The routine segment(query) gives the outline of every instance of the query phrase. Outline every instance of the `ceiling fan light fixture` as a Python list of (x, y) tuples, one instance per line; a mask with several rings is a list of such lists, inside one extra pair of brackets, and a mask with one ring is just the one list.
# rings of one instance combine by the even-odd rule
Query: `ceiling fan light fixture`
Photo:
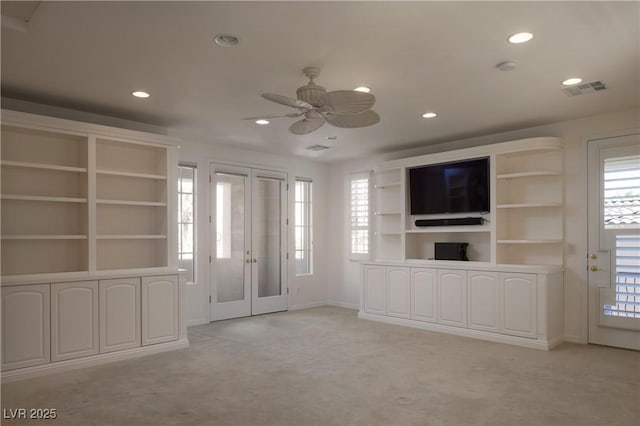
[(359, 86), (352, 90), (359, 92), (368, 93), (369, 93), (371, 89), (369, 87), (363, 86)]
[(562, 84), (562, 85), (566, 86), (570, 86), (578, 84), (582, 82), (583, 81), (581, 78), (573, 77), (575, 78), (570, 78), (563, 81)]
[(264, 119), (259, 119), (255, 121), (256, 124), (261, 125), (268, 125), (270, 122), (268, 120)]
[(437, 114), (433, 112), (428, 112), (423, 114), (422, 113), (422, 118), (433, 118), (437, 116)]
[(228, 47), (237, 45), (239, 43), (239, 39), (235, 36), (230, 34), (219, 34), (214, 37), (214, 39), (215, 43), (219, 45), (219, 46)]
[(133, 96), (139, 98), (149, 98), (150, 96), (151, 95), (147, 92), (143, 91), (134, 91), (130, 94)]
[(511, 35), (508, 39), (508, 42), (512, 44), (519, 44), (524, 43), (529, 41), (533, 38), (533, 34), (528, 32), (522, 32)]

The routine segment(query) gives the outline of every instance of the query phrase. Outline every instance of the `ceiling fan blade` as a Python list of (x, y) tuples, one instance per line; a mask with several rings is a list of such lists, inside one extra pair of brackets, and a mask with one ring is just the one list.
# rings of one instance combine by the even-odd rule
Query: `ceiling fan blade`
[(261, 93), (261, 96), (266, 99), (276, 103), (292, 107), (297, 108), (308, 110), (313, 108), (312, 104), (296, 99), (281, 95), (270, 93)]
[(351, 90), (341, 90), (329, 92), (319, 98), (320, 103), (330, 108), (331, 112), (338, 114), (357, 114), (371, 108), (375, 102), (375, 96), (369, 93), (358, 92)]
[(368, 110), (358, 114), (346, 114), (344, 115), (328, 114), (324, 117), (328, 123), (339, 128), (357, 128), (369, 126), (377, 123), (381, 120), (379, 116), (374, 110)]
[(294, 118), (302, 116), (305, 112), (299, 112), (301, 113), (281, 114), (265, 115), (250, 117), (242, 118), (242, 120), (254, 120), (265, 119), (276, 118), (285, 117)]
[(309, 119), (305, 118), (294, 123), (289, 127), (289, 131), (294, 134), (298, 135), (302, 135), (310, 133), (316, 130), (324, 124), (325, 120), (321, 117), (319, 118)]

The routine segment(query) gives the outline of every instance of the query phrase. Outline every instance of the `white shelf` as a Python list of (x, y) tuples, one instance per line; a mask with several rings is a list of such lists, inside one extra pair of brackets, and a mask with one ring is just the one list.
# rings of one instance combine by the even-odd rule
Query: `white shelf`
[(378, 184), (374, 185), (374, 188), (377, 189), (383, 189), (395, 187), (400, 187), (400, 182), (389, 182), (391, 183)]
[(142, 178), (149, 179), (166, 180), (166, 176), (164, 175), (137, 173), (128, 172), (111, 170), (99, 169), (95, 172), (100, 175), (106, 175), (126, 177)]
[(380, 216), (387, 215), (399, 215), (402, 213), (399, 211), (377, 211), (379, 212), (374, 212), (374, 215)]
[(145, 239), (165, 239), (168, 237), (165, 235), (137, 235), (125, 234), (117, 235), (97, 235), (97, 239), (102, 240), (129, 240), (138, 239), (136, 240)]
[(560, 207), (563, 205), (560, 203), (517, 203), (513, 204), (499, 204), (496, 206), (498, 209), (519, 208), (525, 208), (556, 207)]
[(373, 233), (376, 235), (385, 236), (400, 236), (401, 234), (401, 232), (397, 231), (399, 232), (377, 232)]
[(163, 207), (168, 204), (165, 202), (157, 202), (139, 201), (117, 200), (111, 200), (100, 199), (96, 200), (97, 204), (120, 205), (141, 206), (156, 206)]
[(498, 179), (504, 179), (521, 178), (534, 177), (557, 176), (561, 176), (561, 173), (557, 172), (549, 171), (533, 171), (529, 172), (524, 172), (514, 173), (500, 174), (495, 177)]
[(86, 240), (88, 235), (4, 235), (0, 238), (3, 240)]
[(29, 162), (15, 161), (3, 160), (1, 163), (2, 166), (18, 167), (27, 168), (62, 171), (75, 172), (86, 173), (88, 168), (66, 166)]
[(0, 196), (2, 200), (34, 201), (55, 202), (78, 203), (87, 203), (87, 198), (58, 197), (40, 196), (16, 195), (8, 195), (4, 194)]
[(554, 244), (558, 244), (562, 243), (562, 239), (521, 239), (519, 240), (497, 240), (498, 245), (499, 244)]
[(487, 233), (492, 232), (490, 228), (486, 226), (472, 226), (446, 226), (430, 227), (422, 229), (411, 229), (404, 231), (409, 234), (436, 233)]

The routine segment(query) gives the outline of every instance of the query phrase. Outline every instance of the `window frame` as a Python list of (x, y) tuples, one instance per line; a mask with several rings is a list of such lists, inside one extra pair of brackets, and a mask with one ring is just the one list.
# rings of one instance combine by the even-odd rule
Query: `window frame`
[[(177, 260), (179, 265), (182, 266), (183, 256), (187, 254), (191, 254), (192, 268), (192, 274), (188, 282), (195, 282), (197, 275), (197, 198), (197, 165), (193, 163), (178, 162), (178, 188), (177, 193), (178, 203), (178, 216), (177, 220), (178, 234)], [(191, 195), (192, 201), (192, 213), (191, 222), (183, 222), (182, 210), (183, 206), (182, 199), (184, 194)], [(183, 225), (192, 225), (192, 252), (183, 251), (182, 231)], [(184, 192), (183, 187), (182, 168), (187, 168), (192, 170), (192, 185), (191, 192)]]
[[(294, 180), (294, 246), (295, 276), (311, 276), (314, 274), (313, 249), (313, 179), (302, 177), (296, 177)], [(307, 271), (302, 273), (298, 272), (298, 252), (307, 253), (306, 257), (303, 256), (300, 260), (306, 259)], [(302, 228), (303, 241), (302, 248), (298, 248), (297, 233), (298, 228)], [(300, 224), (298, 223), (298, 205), (301, 205), (302, 218), (307, 220)], [(302, 200), (298, 200), (298, 184), (301, 184), (303, 189)]]
[[(365, 171), (361, 172), (350, 173), (347, 184), (347, 207), (348, 214), (347, 218), (348, 230), (348, 245), (349, 259), (353, 261), (358, 261), (369, 260), (371, 257), (371, 210), (372, 202), (371, 179), (371, 171)], [(362, 225), (354, 225), (354, 210), (353, 199), (354, 195), (353, 190), (353, 182), (359, 180), (366, 180), (367, 196), (367, 208), (365, 216), (367, 217), (366, 226)], [(365, 231), (366, 235), (366, 252), (354, 252), (354, 231)]]

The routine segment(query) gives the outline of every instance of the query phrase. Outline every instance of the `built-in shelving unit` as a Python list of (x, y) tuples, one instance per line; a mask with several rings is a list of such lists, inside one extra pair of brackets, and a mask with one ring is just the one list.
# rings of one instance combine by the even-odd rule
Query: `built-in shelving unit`
[(393, 169), (382, 169), (374, 171), (374, 182), (373, 187), (375, 191), (373, 195), (374, 208), (373, 213), (375, 217), (374, 248), (377, 257), (388, 259), (400, 259), (403, 251), (402, 232), (402, 211), (401, 207), (402, 181), (402, 168), (395, 168)]

